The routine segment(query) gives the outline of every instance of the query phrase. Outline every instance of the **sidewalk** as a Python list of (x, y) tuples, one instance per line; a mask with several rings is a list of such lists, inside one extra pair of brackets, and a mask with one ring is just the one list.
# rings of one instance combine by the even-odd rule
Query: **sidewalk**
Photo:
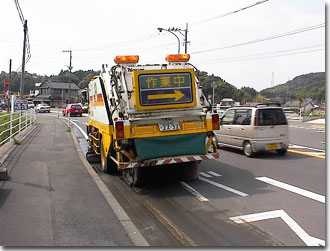
[(134, 246), (133, 242), (91, 177), (80, 159), (77, 152), (70, 132), (66, 132), (67, 125), (62, 121), (51, 116), (39, 115), (35, 124), (35, 127), (24, 140), (22, 145), (15, 146), (2, 166), (8, 169), (9, 180), (0, 182), (0, 246), (126, 246)]

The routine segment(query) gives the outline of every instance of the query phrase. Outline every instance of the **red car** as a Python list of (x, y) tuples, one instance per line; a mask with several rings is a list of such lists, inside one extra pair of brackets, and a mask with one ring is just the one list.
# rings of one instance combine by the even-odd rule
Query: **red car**
[(70, 116), (78, 116), (76, 115), (82, 116), (83, 111), (81, 105), (79, 104), (68, 104), (65, 109), (62, 110), (63, 116), (68, 116), (68, 113), (70, 113)]

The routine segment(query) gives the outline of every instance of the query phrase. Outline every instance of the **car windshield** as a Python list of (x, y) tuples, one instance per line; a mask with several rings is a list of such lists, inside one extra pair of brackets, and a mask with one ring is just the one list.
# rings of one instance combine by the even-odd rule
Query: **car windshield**
[(78, 109), (82, 107), (79, 105), (72, 105), (71, 108), (74, 109)]
[(260, 126), (279, 125), (286, 125), (288, 124), (284, 113), (282, 109), (259, 109), (258, 112), (258, 125)]

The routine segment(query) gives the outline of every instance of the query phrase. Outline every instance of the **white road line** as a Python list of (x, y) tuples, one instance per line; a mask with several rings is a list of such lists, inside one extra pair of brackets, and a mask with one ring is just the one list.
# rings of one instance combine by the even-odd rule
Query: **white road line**
[(290, 149), (295, 148), (306, 149), (314, 151), (324, 152), (324, 150), (322, 149), (320, 149), (309, 147), (298, 145), (293, 144), (289, 144), (289, 147)]
[(202, 172), (200, 172), (200, 175), (204, 176), (206, 178), (211, 178), (212, 176), (206, 173)]
[(202, 177), (199, 178), (199, 179), (210, 184), (223, 189), (228, 191), (234, 193), (243, 197), (249, 196), (249, 195), (239, 191), (223, 185), (207, 179)]
[(235, 223), (240, 224), (248, 222), (253, 222), (271, 219), (277, 218), (281, 218), (297, 235), (307, 246), (318, 246), (320, 245), (325, 246), (325, 241), (322, 240), (311, 236), (300, 227), (284, 210), (277, 210), (273, 211), (259, 213), (246, 215), (234, 217), (229, 218), (235, 222)]
[(297, 194), (301, 195), (320, 202), (323, 203), (325, 203), (325, 196), (314, 193), (288, 184), (266, 177), (258, 177), (254, 179), (256, 179), (277, 187), (284, 189)]
[(218, 177), (223, 176), (217, 173), (212, 171), (210, 171), (206, 172), (216, 177)]
[(183, 186), (186, 190), (190, 192), (195, 196), (198, 197), (196, 198), (202, 202), (208, 202), (209, 200), (201, 194), (198, 192), (193, 188), (184, 182), (181, 181), (180, 184), (183, 185)]
[(320, 155), (325, 156), (325, 152), (303, 152), (309, 154)]

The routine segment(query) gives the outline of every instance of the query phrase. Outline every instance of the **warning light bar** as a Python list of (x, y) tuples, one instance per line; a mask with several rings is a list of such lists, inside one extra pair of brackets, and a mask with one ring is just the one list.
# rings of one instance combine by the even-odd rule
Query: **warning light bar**
[(169, 54), (171, 55), (166, 55), (168, 56), (164, 59), (168, 62), (188, 62), (190, 58), (190, 55), (188, 54)]
[(132, 55), (128, 56), (116, 56), (114, 60), (114, 62), (118, 64), (129, 63), (138, 63), (139, 59), (139, 56), (137, 55)]

